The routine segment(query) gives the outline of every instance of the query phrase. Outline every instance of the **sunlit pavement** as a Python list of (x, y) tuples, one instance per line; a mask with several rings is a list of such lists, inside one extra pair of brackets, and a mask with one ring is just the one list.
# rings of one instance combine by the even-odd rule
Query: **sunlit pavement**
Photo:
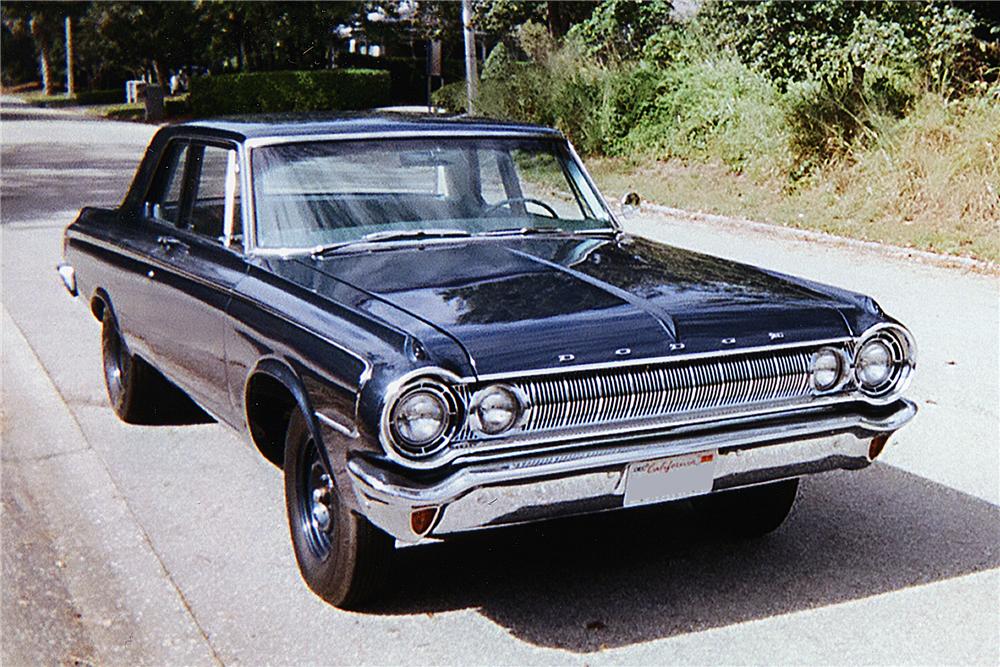
[(2, 444), (2, 664), (91, 662), (106, 664), (301, 663), (428, 664), (766, 663), (995, 664), (1000, 658), (1000, 460), (998, 279), (873, 252), (794, 240), (735, 227), (646, 216), (627, 221), (629, 230), (669, 242), (866, 292), (913, 330), (919, 345), (918, 373), (910, 393), (922, 410), (871, 469), (808, 478), (791, 518), (775, 535), (741, 544), (711, 536), (683, 504), (483, 534), (461, 543), (403, 550), (396, 563), (394, 596), (367, 614), (339, 612), (309, 593), (297, 574), (285, 524), (280, 473), (241, 438), (223, 426), (137, 427), (117, 422), (107, 405), (101, 380), (98, 324), (62, 288), (53, 269), (61, 253), (61, 231), (83, 204), (112, 204), (121, 198), (153, 128), (25, 109), (2, 99), (2, 147), (3, 437)]

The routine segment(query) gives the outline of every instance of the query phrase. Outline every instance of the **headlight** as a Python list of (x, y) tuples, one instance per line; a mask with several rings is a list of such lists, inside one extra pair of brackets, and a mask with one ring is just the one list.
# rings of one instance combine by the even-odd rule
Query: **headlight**
[(859, 383), (867, 388), (876, 388), (883, 384), (890, 377), (892, 370), (892, 354), (888, 346), (879, 339), (867, 341), (860, 349), (857, 356), (856, 372)]
[(459, 407), (453, 392), (447, 386), (433, 380), (427, 379), (418, 382), (403, 391), (393, 404), (387, 416), (387, 422), (392, 442), (396, 449), (407, 456), (425, 456), (435, 453), (444, 447), (456, 429)]
[(395, 431), (405, 443), (415, 445), (422, 445), (432, 442), (444, 432), (447, 416), (447, 408), (443, 400), (437, 395), (427, 391), (415, 391), (405, 396), (398, 402), (393, 414), (393, 424)]
[(864, 334), (854, 356), (854, 377), (859, 390), (870, 398), (888, 401), (904, 389), (915, 366), (915, 346), (911, 335), (903, 328), (894, 324), (885, 324), (874, 327)]
[(491, 385), (476, 393), (472, 402), (472, 412), (475, 418), (474, 426), (480, 431), (488, 435), (497, 435), (510, 429), (516, 424), (524, 407), (515, 392), (511, 388), (501, 385)]
[(840, 353), (831, 348), (822, 348), (815, 353), (811, 363), (813, 384), (816, 390), (822, 392), (831, 390), (841, 381), (843, 373), (843, 362)]

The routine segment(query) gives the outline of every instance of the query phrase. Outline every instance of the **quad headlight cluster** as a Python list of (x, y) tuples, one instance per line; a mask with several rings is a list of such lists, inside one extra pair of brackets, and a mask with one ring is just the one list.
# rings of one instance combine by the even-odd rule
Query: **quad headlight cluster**
[[(413, 463), (424, 459), (433, 465), (434, 455), (445, 449), (456, 435), (464, 439), (489, 439), (511, 434), (523, 424), (531, 408), (529, 400), (523, 391), (513, 384), (495, 383), (476, 388), (465, 385), (455, 376), (445, 374), (441, 376), (426, 376), (409, 381), (392, 391), (382, 418), (383, 442), (391, 453)], [(898, 325), (884, 322), (869, 329), (859, 337), (853, 346), (826, 346), (815, 351), (810, 358), (809, 372), (814, 394), (821, 395), (849, 392), (870, 403), (883, 404), (891, 402), (906, 388), (915, 366), (916, 349), (910, 332)]]
[(389, 404), (384, 420), (384, 428), (394, 449), (408, 459), (428, 458), (442, 450), (459, 430), (467, 426), (480, 436), (491, 437), (503, 435), (521, 424), (527, 407), (527, 400), (520, 390), (504, 384), (492, 384), (478, 390), (466, 401), (460, 401), (454, 388), (435, 379), (425, 378), (405, 386)]
[(905, 388), (915, 364), (915, 347), (912, 337), (907, 330), (895, 324), (880, 324), (866, 331), (860, 338), (851, 355), (848, 351), (832, 347), (824, 347), (813, 354), (810, 366), (813, 386), (817, 393), (830, 393), (851, 384), (868, 399), (875, 402), (890, 400)]

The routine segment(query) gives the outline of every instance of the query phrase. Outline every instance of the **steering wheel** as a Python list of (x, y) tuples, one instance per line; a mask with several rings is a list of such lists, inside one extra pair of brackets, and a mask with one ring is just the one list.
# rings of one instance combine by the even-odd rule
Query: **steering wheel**
[(487, 207), (483, 214), (487, 215), (501, 208), (518, 202), (526, 204), (531, 203), (535, 204), (541, 207), (555, 219), (559, 219), (557, 212), (549, 205), (543, 201), (537, 199), (525, 197), (506, 198), (498, 202)]

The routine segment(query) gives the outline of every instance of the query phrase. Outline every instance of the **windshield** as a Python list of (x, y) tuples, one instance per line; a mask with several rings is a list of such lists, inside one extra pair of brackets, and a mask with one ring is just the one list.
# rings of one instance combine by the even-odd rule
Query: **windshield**
[(561, 140), (505, 138), (492, 139), (434, 138), (297, 143), (262, 147), (252, 151), (253, 190), (256, 208), (256, 245), (261, 248), (308, 249), (374, 236), (421, 232), (458, 234), (559, 230), (570, 231), (612, 230), (610, 215)]

